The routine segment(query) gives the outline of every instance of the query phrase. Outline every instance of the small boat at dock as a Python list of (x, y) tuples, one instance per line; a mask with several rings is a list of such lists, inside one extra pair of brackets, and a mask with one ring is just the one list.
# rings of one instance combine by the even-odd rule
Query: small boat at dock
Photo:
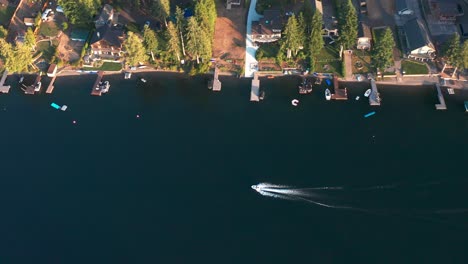
[(364, 94), (365, 97), (369, 97), (372, 91), (371, 89), (367, 89)]
[(327, 88), (325, 91), (325, 97), (327, 101), (330, 100), (331, 100), (331, 93), (329, 89)]
[(41, 87), (41, 82), (40, 81), (38, 82), (37, 83), (34, 88), (35, 93), (36, 92), (40, 91)]

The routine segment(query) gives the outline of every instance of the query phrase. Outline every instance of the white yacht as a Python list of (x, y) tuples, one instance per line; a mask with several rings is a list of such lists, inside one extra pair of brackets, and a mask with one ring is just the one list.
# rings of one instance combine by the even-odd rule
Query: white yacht
[(327, 88), (325, 91), (325, 96), (326, 100), (331, 100), (331, 93), (329, 89)]
[(364, 94), (365, 97), (369, 97), (372, 91), (371, 89), (367, 89)]

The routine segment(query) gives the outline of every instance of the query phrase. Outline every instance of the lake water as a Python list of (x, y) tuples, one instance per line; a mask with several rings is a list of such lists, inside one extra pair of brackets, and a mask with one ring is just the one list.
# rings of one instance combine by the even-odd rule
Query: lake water
[[(266, 90), (265, 102), (250, 103), (250, 80), (222, 77), (223, 87), (220, 93), (209, 91), (203, 78), (191, 78), (173, 74), (146, 74), (147, 84), (138, 82), (135, 75), (128, 81), (120, 75), (105, 77), (112, 85), (108, 94), (98, 97), (89, 95), (95, 76), (58, 77), (54, 94), (25, 95), (15, 84), (9, 94), (0, 94), (0, 209), (0, 260), (7, 263), (468, 263), (468, 213), (462, 210), (468, 208), (468, 115), (464, 113), (463, 100), (468, 100), (467, 91), (446, 97), (448, 111), (435, 111), (436, 92), (434, 87), (380, 87), (382, 107), (370, 107), (362, 95), (366, 87), (349, 86), (350, 100), (326, 102), (323, 94), (324, 88), (314, 88), (312, 95), (297, 95), (297, 81), (293, 77), (261, 80), (261, 84)], [(249, 187), (262, 181), (302, 188), (341, 186), (345, 189), (309, 191), (321, 202), (365, 208), (367, 212), (323, 207), (303, 201), (293, 201), (262, 196)], [(52, 102), (69, 105), (65, 113), (49, 107)], [(293, 98), (300, 99), (299, 107), (290, 106)], [(375, 110), (374, 116), (365, 119), (362, 115)], [(362, 100), (354, 101), (355, 95), (361, 95)]]

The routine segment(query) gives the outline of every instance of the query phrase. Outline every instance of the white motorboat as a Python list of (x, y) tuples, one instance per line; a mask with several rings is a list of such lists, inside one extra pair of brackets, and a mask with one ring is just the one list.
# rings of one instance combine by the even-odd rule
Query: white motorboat
[(360, 96), (356, 96), (355, 100), (359, 100), (360, 98)]
[(258, 192), (262, 190), (261, 189), (258, 185), (252, 185), (251, 188), (256, 191)]
[(147, 79), (142, 78), (141, 77), (141, 81), (144, 83), (148, 82), (145, 80)]
[(37, 91), (35, 92), (40, 91), (41, 87), (41, 82), (39, 82), (41, 81), (37, 82), (36, 86), (34, 87), (34, 91)]
[(327, 88), (325, 91), (325, 96), (326, 100), (331, 100), (331, 93), (329, 89)]
[(299, 100), (295, 99), (294, 98), (291, 102), (291, 103), (293, 106), (297, 106), (299, 102)]
[(365, 97), (369, 97), (372, 91), (371, 89), (367, 89), (364, 94)]

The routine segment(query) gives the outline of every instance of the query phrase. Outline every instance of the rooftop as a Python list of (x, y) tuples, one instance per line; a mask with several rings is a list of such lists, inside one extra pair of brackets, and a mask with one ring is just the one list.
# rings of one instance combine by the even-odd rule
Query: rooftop
[(432, 48), (433, 49), (435, 49), (434, 46), (430, 40), (428, 33), (426, 29), (421, 20), (417, 19), (418, 18), (413, 18), (403, 25), (405, 31), (407, 42), (407, 46), (410, 51), (412, 51), (420, 48), (424, 46), (428, 46)]

